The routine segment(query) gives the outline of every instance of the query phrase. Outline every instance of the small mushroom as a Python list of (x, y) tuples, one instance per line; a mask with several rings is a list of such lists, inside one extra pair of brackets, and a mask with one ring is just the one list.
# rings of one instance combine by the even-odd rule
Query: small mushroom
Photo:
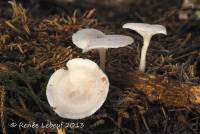
[(161, 25), (154, 25), (142, 23), (127, 23), (123, 25), (123, 28), (128, 28), (133, 30), (140, 34), (143, 38), (143, 47), (142, 47), (140, 63), (139, 68), (140, 71), (143, 72), (145, 71), (146, 63), (146, 55), (149, 44), (151, 39), (153, 35), (158, 34), (162, 34), (167, 35), (166, 27), (165, 27)]
[(132, 43), (133, 43), (134, 40), (131, 37), (123, 35), (106, 35), (100, 31), (95, 29), (82, 29), (77, 32), (72, 36), (72, 40), (75, 45), (80, 48), (83, 49), (83, 52), (86, 52), (92, 49), (94, 49), (98, 50), (100, 59), (100, 66), (104, 71), (105, 69), (106, 57), (106, 53), (108, 48), (117, 48), (126, 46)]
[(66, 66), (68, 67), (68, 70), (62, 69), (60, 69), (53, 73), (48, 82), (46, 91), (47, 99), (49, 103), (55, 112), (60, 116), (64, 118), (75, 119), (81, 119), (89, 116), (96, 112), (103, 104), (105, 101), (108, 93), (109, 87), (109, 82), (107, 77), (104, 73), (98, 66), (96, 63), (87, 59), (77, 58), (71, 60), (67, 62)]
[(91, 39), (104, 37), (105, 35), (104, 33), (98, 30), (90, 28), (85, 28), (87, 29), (82, 29), (73, 34), (72, 38), (72, 42), (78, 47), (84, 50), (84, 49), (88, 47), (88, 44)]
[(91, 39), (88, 44), (88, 47), (83, 50), (83, 52), (86, 52), (90, 50), (94, 49), (98, 50), (100, 57), (99, 55), (100, 59), (100, 66), (104, 71), (105, 69), (106, 59), (106, 55), (108, 48), (117, 48), (124, 47), (133, 43), (134, 40), (131, 37), (123, 35), (106, 35), (106, 36), (99, 38)]

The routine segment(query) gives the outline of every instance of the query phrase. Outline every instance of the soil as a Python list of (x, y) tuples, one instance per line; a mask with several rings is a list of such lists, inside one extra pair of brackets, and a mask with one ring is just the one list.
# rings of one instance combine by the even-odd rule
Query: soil
[[(52, 123), (57, 124), (64, 122), (67, 128), (65, 130), (67, 134), (154, 134), (196, 134), (200, 133), (200, 123), (199, 104), (192, 108), (188, 108), (187, 105), (182, 106), (178, 105), (171, 105), (158, 101), (152, 102), (144, 92), (141, 92), (137, 89), (124, 83), (117, 83), (111, 79), (111, 84), (109, 94), (107, 99), (103, 106), (93, 115), (87, 118), (80, 120), (72, 120), (64, 119), (55, 114), (49, 105), (46, 98), (46, 86), (50, 76), (55, 70), (65, 66), (66, 62), (71, 59), (76, 57), (87, 58), (99, 63), (99, 58), (97, 52), (93, 51), (83, 54), (72, 42), (71, 38), (73, 33), (82, 28), (96, 28), (108, 34), (113, 34), (113, 33), (129, 35), (135, 39), (134, 43), (128, 47), (117, 49), (112, 49), (108, 50), (107, 72), (120, 73), (112, 70), (121, 70), (132, 73), (138, 70), (140, 55), (140, 50), (142, 46), (142, 37), (135, 32), (130, 30), (126, 30), (121, 28), (124, 23), (131, 22), (136, 22), (158, 24), (166, 26), (168, 35), (157, 35), (152, 38), (147, 56), (147, 65), (146, 74), (158, 76), (158, 75), (178, 83), (200, 85), (200, 18), (197, 14), (200, 9), (200, 2), (193, 0), (194, 6), (183, 7), (183, 0), (151, 0), (147, 1), (143, 0), (80, 0), (20, 0), (11, 4), (6, 1), (0, 1), (0, 97), (1, 101), (0, 106), (1, 119), (0, 123), (1, 127), (0, 131), (5, 134), (13, 134), (17, 133), (30, 134), (46, 134), (57, 133), (56, 128), (33, 128), (34, 123), (39, 125)], [(11, 127), (12, 123), (16, 123), (18, 127)], [(84, 124), (83, 129), (79, 124)]]

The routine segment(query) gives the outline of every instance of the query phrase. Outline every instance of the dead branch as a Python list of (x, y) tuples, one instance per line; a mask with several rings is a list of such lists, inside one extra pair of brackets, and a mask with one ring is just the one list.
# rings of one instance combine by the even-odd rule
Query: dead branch
[(200, 105), (200, 86), (198, 85), (183, 83), (179, 83), (173, 80), (169, 80), (168, 78), (161, 76), (156, 76), (142, 73), (135, 71), (129, 72), (125, 72), (121, 70), (114, 70), (114, 71), (108, 72), (112, 84), (121, 86), (126, 87), (130, 87), (136, 89), (140, 91), (146, 95), (150, 102), (158, 102), (167, 106), (184, 107), (188, 109), (197, 109), (197, 111), (200, 111), (200, 108), (197, 106)]

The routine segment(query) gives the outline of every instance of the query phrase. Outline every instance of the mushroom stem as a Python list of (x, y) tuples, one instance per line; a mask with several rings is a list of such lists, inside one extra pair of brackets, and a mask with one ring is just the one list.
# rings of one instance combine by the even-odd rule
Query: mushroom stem
[(149, 44), (152, 36), (147, 36), (145, 37), (144, 35), (143, 40), (143, 46), (141, 52), (141, 56), (140, 60), (139, 71), (144, 72), (145, 72), (146, 62), (146, 56)]
[(103, 71), (105, 71), (106, 60), (106, 56), (107, 50), (106, 48), (102, 48), (98, 50), (100, 59), (100, 66)]

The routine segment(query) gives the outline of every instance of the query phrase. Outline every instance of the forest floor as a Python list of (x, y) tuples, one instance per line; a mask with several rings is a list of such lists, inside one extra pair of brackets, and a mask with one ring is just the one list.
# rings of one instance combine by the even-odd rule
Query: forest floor
[(101, 1), (79, 0), (72, 0), (63, 4), (62, 2), (48, 0), (26, 1), (21, 0), (10, 4), (6, 1), (0, 1), (0, 100), (1, 132), (11, 134), (17, 133), (32, 134), (56, 133), (56, 129), (35, 128), (27, 127), (28, 128), (10, 127), (11, 123), (46, 123), (50, 122), (55, 123), (65, 122), (74, 123), (84, 123), (84, 128), (66, 128), (66, 134), (81, 134), (180, 134), (196, 134), (200, 133), (200, 115), (198, 110), (199, 106), (192, 108), (172, 106), (158, 102), (151, 102), (144, 93), (139, 92), (135, 88), (127, 86), (118, 86), (119, 83), (111, 82), (109, 94), (105, 104), (93, 115), (85, 119), (79, 120), (69, 120), (61, 118), (53, 112), (46, 99), (46, 85), (51, 75), (55, 70), (65, 66), (66, 62), (70, 59), (78, 57), (88, 58), (98, 63), (99, 58), (97, 53), (93, 51), (83, 54), (72, 42), (71, 38), (73, 33), (82, 28), (96, 28), (108, 34), (118, 33), (128, 35), (134, 38), (135, 42), (131, 45), (127, 47), (118, 49), (110, 49), (108, 53), (107, 72), (109, 69), (116, 68), (130, 72), (138, 70), (140, 55), (140, 50), (142, 46), (142, 37), (135, 32), (129, 30), (121, 29), (123, 24), (129, 22), (139, 22), (166, 25), (168, 36), (158, 35), (152, 38), (147, 57), (147, 65), (146, 74), (158, 75), (179, 83), (187, 83), (200, 85), (200, 4), (195, 2), (193, 6), (184, 7), (181, 0), (152, 0), (148, 1), (142, 0), (134, 0), (116, 1), (110, 0), (110, 3), (105, 0)]

